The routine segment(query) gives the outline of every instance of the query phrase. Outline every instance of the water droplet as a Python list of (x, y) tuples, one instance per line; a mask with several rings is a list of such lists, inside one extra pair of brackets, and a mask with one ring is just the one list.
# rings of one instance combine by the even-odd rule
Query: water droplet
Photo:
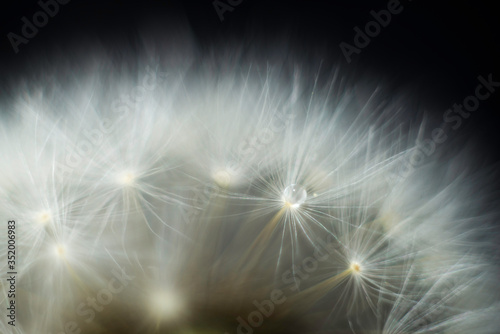
[(301, 186), (297, 184), (290, 184), (284, 191), (283, 195), (283, 199), (287, 205), (291, 207), (296, 208), (303, 204), (306, 201), (307, 197), (307, 193), (304, 187)]

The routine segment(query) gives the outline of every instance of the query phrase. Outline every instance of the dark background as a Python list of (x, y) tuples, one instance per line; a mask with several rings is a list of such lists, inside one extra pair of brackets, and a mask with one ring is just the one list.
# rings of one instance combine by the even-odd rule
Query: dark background
[[(59, 8), (59, 13), (48, 22), (28, 44), (21, 44), (16, 55), (6, 35), (10, 32), (21, 34), (22, 17), (26, 16), (31, 21), (34, 13), (41, 9), (35, 0), (3, 4), (1, 14), (1, 89), (4, 94), (12, 94), (7, 87), (20, 78), (29, 77), (31, 71), (44, 62), (57, 64), (60, 53), (71, 58), (74, 53), (91, 53), (93, 42), (113, 53), (126, 49), (140, 48), (140, 35), (146, 27), (155, 27), (150, 37), (160, 41), (163, 33), (188, 26), (194, 37), (196, 52), (203, 56), (222, 46), (240, 43), (264, 59), (268, 48), (284, 46), (283, 57), (288, 57), (291, 51), (301, 55), (301, 60), (320, 59), (325, 68), (338, 64), (354, 77), (380, 79), (388, 89), (404, 89), (412, 95), (411, 103), (419, 109), (439, 116), (454, 103), (461, 103), (465, 97), (473, 93), (479, 76), (492, 73), (495, 80), (500, 81), (498, 11), (492, 1), (444, 1), (402, 0), (403, 12), (393, 16), (390, 24), (379, 33), (359, 55), (353, 55), (353, 62), (348, 65), (338, 46), (342, 41), (353, 44), (354, 26), (362, 27), (371, 20), (370, 11), (386, 9), (388, 1), (271, 1), (245, 0), (232, 11), (224, 14), (224, 21), (220, 21), (211, 1), (105, 1), (73, 0)], [(479, 110), (466, 120), (459, 131), (452, 133), (478, 142), (478, 150), (492, 162), (500, 162), (500, 152), (497, 148), (500, 138), (500, 90), (480, 105)]]

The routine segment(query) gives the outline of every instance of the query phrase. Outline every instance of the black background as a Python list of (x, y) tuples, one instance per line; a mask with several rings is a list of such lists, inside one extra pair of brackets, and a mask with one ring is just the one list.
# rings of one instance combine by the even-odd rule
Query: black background
[[(200, 55), (208, 54), (218, 46), (237, 42), (257, 49), (265, 59), (266, 45), (276, 47), (286, 38), (289, 49), (283, 52), (283, 58), (291, 50), (302, 55), (303, 59), (321, 59), (325, 65), (338, 65), (347, 69), (355, 77), (362, 77), (368, 73), (373, 77), (378, 78), (390, 89), (404, 87), (412, 93), (412, 102), (423, 101), (416, 107), (439, 116), (454, 103), (461, 103), (465, 97), (473, 93), (479, 76), (492, 73), (495, 80), (500, 81), (498, 11), (492, 1), (440, 1), (402, 0), (403, 12), (393, 16), (390, 24), (379, 33), (359, 55), (353, 55), (353, 62), (348, 65), (338, 45), (343, 41), (352, 44), (355, 26), (362, 27), (371, 20), (370, 11), (386, 9), (388, 1), (271, 1), (245, 0), (232, 11), (224, 14), (225, 19), (221, 22), (213, 6), (213, 1), (93, 1), (73, 0), (60, 6), (59, 13), (48, 22), (28, 44), (20, 46), (20, 51), (16, 55), (6, 36), (10, 31), (20, 35), (23, 15), (32, 21), (31, 16), (41, 9), (36, 1), (20, 1), (2, 5), (1, 18), (1, 90), (8, 93), (8, 82), (28, 76), (33, 67), (41, 60), (58, 63), (54, 50), (71, 58), (72, 53), (92, 52), (92, 43), (97, 43), (115, 53), (123, 47), (132, 48), (139, 47), (140, 33), (144, 34), (144, 27), (155, 27), (155, 31), (167, 31), (189, 27), (194, 38), (197, 51)], [(500, 137), (500, 90), (480, 104), (480, 109), (464, 122), (459, 135), (478, 142), (478, 149), (489, 162), (500, 162), (500, 153), (497, 147)], [(85, 48), (78, 47), (81, 41), (86, 41)], [(152, 38), (161, 39), (162, 34), (158, 33)]]

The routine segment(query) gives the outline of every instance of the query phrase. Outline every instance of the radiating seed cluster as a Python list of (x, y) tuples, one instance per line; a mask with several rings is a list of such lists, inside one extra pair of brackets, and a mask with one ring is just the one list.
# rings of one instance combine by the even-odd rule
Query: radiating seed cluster
[[(479, 173), (465, 176), (450, 172), (451, 163), (467, 163), (467, 157), (459, 153), (454, 161), (443, 162), (437, 154), (410, 173), (400, 173), (416, 146), (416, 130), (402, 131), (401, 105), (374, 105), (378, 92), (365, 101), (336, 79), (323, 86), (308, 87), (294, 69), (284, 81), (277, 69), (264, 72), (254, 67), (219, 73), (202, 64), (194, 70), (158, 69), (151, 66), (137, 74), (108, 74), (99, 67), (89, 76), (70, 82), (30, 83), (7, 109), (0, 125), (0, 195), (0, 217), (18, 221), (18, 317), (15, 329), (1, 319), (1, 333), (367, 333), (395, 334), (422, 333), (498, 333), (499, 323), (498, 267), (493, 242), (497, 212), (483, 212), (477, 186), (488, 180)], [(0, 309), (7, 309), (7, 287), (1, 282)], [(1, 247), (1, 271), (6, 273), (5, 248)]]

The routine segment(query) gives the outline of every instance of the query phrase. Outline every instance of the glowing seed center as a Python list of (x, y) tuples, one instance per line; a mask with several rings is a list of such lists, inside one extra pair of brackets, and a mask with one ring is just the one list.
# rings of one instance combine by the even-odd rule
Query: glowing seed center
[(65, 256), (66, 250), (64, 246), (62, 245), (57, 245), (54, 250), (56, 255), (61, 258)]
[(301, 186), (297, 184), (291, 184), (284, 190), (283, 197), (285, 204), (293, 208), (297, 208), (305, 202), (307, 198), (307, 193), (304, 187)]
[(131, 172), (123, 172), (119, 177), (119, 181), (122, 185), (129, 186), (134, 184), (136, 178), (134, 174)]
[(51, 219), (51, 215), (50, 212), (44, 211), (45, 212), (41, 212), (38, 216), (37, 219), (40, 224), (44, 224), (48, 223)]
[(174, 317), (180, 313), (183, 308), (183, 303), (180, 297), (175, 293), (171, 291), (157, 291), (152, 297), (152, 302), (153, 312), (158, 316), (165, 319)]
[(354, 274), (357, 274), (361, 272), (361, 265), (357, 262), (353, 262), (352, 264), (351, 262), (350, 268)]
[(213, 175), (214, 180), (217, 184), (219, 187), (226, 188), (230, 185), (231, 181), (231, 175), (225, 170), (220, 170)]

